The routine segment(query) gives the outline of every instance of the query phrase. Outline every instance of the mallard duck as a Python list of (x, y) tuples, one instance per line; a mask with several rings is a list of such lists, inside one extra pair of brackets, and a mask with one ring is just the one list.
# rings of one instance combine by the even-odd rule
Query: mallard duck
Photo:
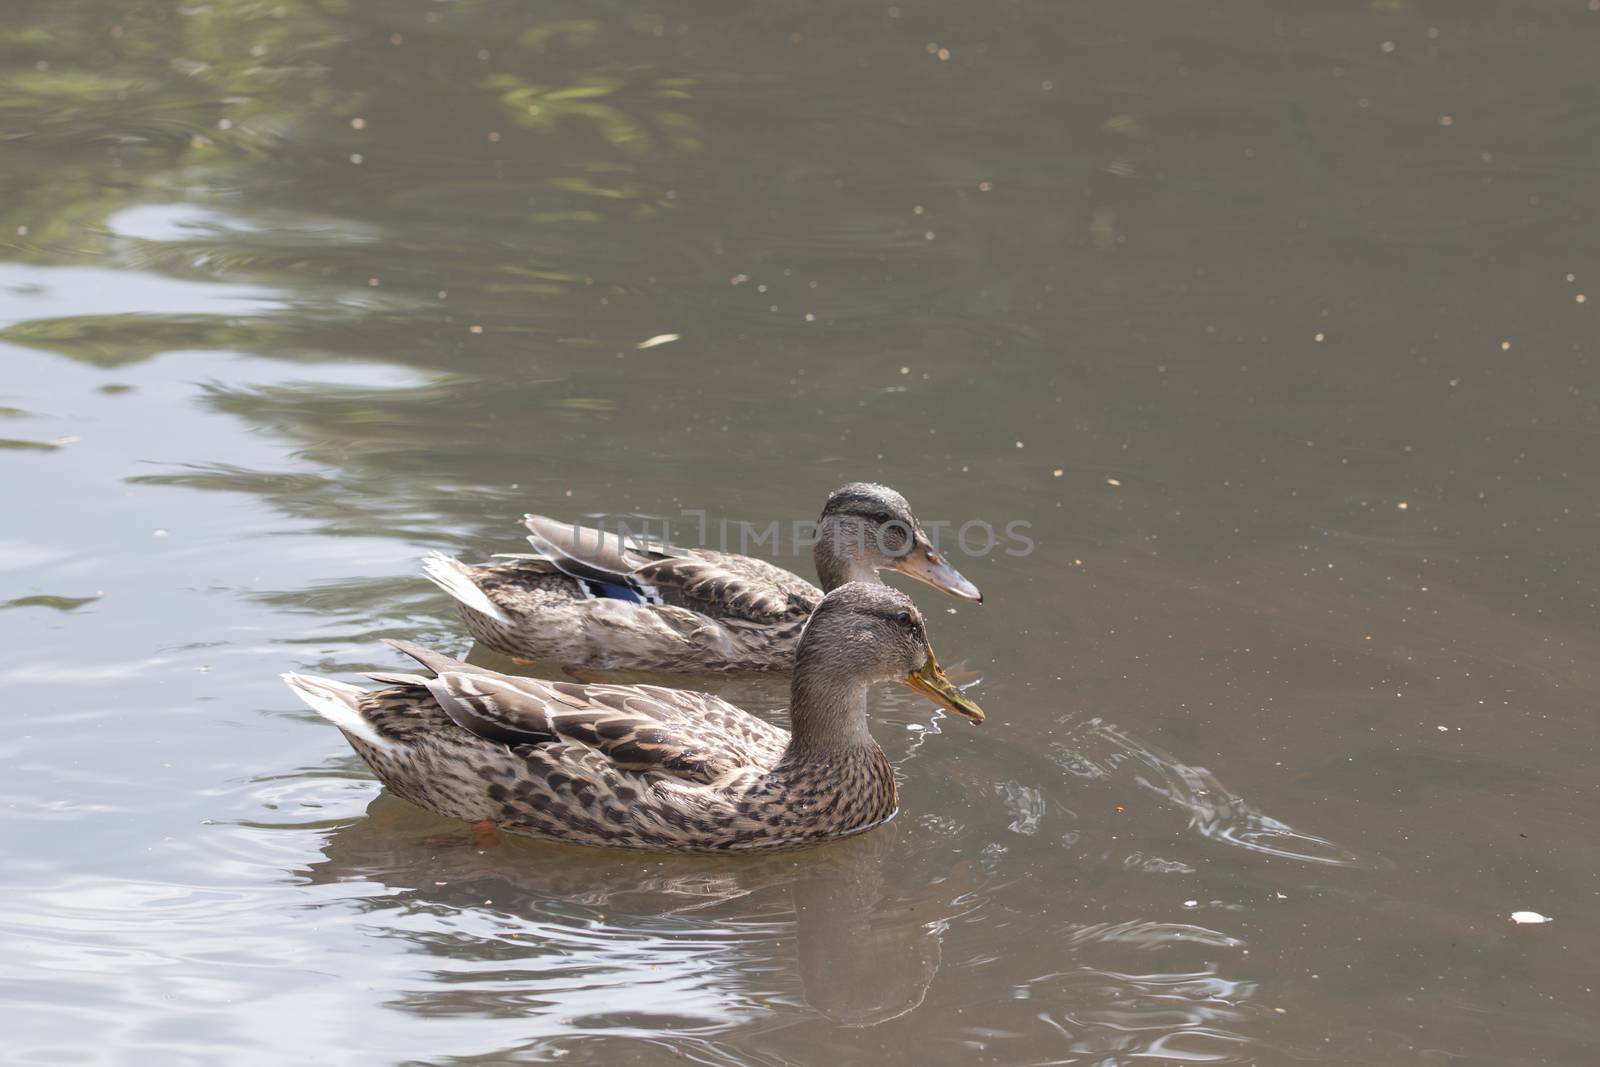
[(390, 687), (370, 692), (341, 682), (291, 673), (283, 678), (300, 699), (340, 728), (356, 751), (391, 791), (442, 816), (494, 824), (507, 833), (586, 844), (687, 851), (772, 848), (861, 832), (888, 819), (897, 807), (895, 773), (867, 727), (868, 694), (875, 682), (897, 680), (978, 723), (985, 714), (946, 679), (927, 640), (924, 620), (909, 597), (882, 584), (848, 583), (823, 598), (801, 636), (791, 686), (790, 733), (708, 694), (648, 686), (564, 683), (504, 675), (396, 640), (388, 643), (427, 667), (435, 677), (385, 672), (368, 675)]
[(574, 667), (676, 671), (789, 670), (799, 633), (824, 593), (851, 581), (878, 582), (879, 569), (897, 570), (958, 597), (981, 602), (980, 591), (937, 553), (903, 496), (883, 486), (855, 482), (830, 494), (818, 524), (814, 558), (822, 589), (775, 565), (747, 556), (711, 550), (644, 546), (612, 534), (535, 515), (524, 516), (536, 554), (501, 557), (503, 561), (471, 566), (437, 552), (423, 561), (425, 574), (454, 598), (467, 629), (482, 644), (520, 660), (553, 662)]

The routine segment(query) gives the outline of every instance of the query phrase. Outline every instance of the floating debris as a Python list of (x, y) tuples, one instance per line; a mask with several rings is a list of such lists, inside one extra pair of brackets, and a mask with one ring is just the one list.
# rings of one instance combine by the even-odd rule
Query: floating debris
[(1513, 923), (1520, 924), (1543, 924), (1553, 921), (1552, 917), (1543, 915), (1534, 911), (1522, 910), (1511, 913), (1510, 918)]
[(102, 591), (97, 591), (94, 595), (82, 597), (43, 595), (24, 596), (0, 603), (0, 610), (33, 607), (45, 607), (62, 612), (70, 612), (98, 600), (104, 595)]
[(80, 441), (82, 437), (72, 436), (67, 436), (44, 441), (5, 438), (0, 440), (0, 449), (19, 451), (55, 451), (65, 446)]
[(680, 335), (673, 333), (663, 333), (651, 337), (637, 344), (636, 349), (643, 350), (674, 342), (680, 340)]

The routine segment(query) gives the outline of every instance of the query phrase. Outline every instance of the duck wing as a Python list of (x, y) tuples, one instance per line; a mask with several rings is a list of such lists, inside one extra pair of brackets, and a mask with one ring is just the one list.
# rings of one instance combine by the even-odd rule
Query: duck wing
[(561, 571), (583, 584), (590, 595), (684, 608), (715, 619), (733, 619), (765, 625), (804, 621), (820, 600), (822, 592), (790, 572), (758, 559), (730, 553), (643, 546), (603, 531), (561, 523), (538, 515), (525, 516), (532, 545)]
[(562, 522), (543, 516), (529, 514), (524, 516), (524, 524), (530, 532), (528, 538), (539, 559), (547, 561), (562, 573), (575, 580), (586, 597), (618, 600), (647, 605), (658, 605), (666, 602), (657, 589), (637, 575), (639, 568), (649, 563), (670, 558), (672, 550), (649, 548), (601, 530)]
[(645, 564), (634, 573), (657, 590), (665, 602), (717, 619), (736, 619), (766, 625), (805, 621), (821, 598), (821, 592), (777, 567), (757, 560), (721, 553), (692, 553)]
[(786, 733), (709, 694), (647, 686), (585, 685), (509, 676), (464, 664), (402, 642), (389, 642), (437, 673), (433, 679), (415, 679), (425, 686), (451, 721), (484, 740), (511, 746), (574, 743), (596, 752), (616, 769), (636, 773), (657, 772), (694, 784), (710, 784), (731, 772), (774, 764), (788, 741)]

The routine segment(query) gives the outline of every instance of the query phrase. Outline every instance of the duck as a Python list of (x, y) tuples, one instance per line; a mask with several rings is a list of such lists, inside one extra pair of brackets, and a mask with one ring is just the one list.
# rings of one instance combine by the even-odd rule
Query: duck
[(435, 814), (516, 835), (579, 844), (680, 852), (745, 851), (804, 845), (864, 832), (892, 818), (898, 805), (895, 773), (866, 722), (871, 689), (885, 680), (903, 683), (944, 708), (980, 723), (985, 713), (946, 678), (928, 641), (925, 620), (907, 595), (886, 585), (851, 582), (823, 596), (800, 637), (791, 681), (790, 730), (784, 730), (707, 693), (644, 685), (562, 682), (506, 675), (394, 639), (388, 643), (426, 668), (432, 676), (384, 671), (366, 675), (387, 687), (370, 691), (341, 681), (295, 673), (282, 675), (290, 690), (337, 728), (390, 791)]
[(800, 632), (825, 593), (853, 581), (878, 583), (880, 570), (896, 570), (956, 597), (981, 603), (982, 593), (939, 554), (903, 495), (882, 485), (860, 482), (843, 486), (829, 494), (818, 523), (813, 556), (821, 588), (770, 562), (730, 552), (644, 544), (615, 534), (531, 514), (523, 518), (535, 553), (505, 556), (474, 566), (437, 552), (423, 560), (424, 575), (453, 597), (464, 625), (477, 641), (522, 663), (553, 662), (571, 668), (678, 672), (781, 671), (791, 668)]

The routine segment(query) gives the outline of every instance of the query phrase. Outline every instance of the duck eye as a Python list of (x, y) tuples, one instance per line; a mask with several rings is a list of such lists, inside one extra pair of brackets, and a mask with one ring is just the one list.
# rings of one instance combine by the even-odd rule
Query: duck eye
[(878, 549), (892, 558), (900, 558), (909, 552), (914, 545), (915, 540), (911, 525), (901, 520), (892, 518), (879, 524), (874, 534)]
[(912, 618), (909, 612), (903, 610), (897, 613), (896, 618), (901, 624), (910, 627), (912, 624)]

